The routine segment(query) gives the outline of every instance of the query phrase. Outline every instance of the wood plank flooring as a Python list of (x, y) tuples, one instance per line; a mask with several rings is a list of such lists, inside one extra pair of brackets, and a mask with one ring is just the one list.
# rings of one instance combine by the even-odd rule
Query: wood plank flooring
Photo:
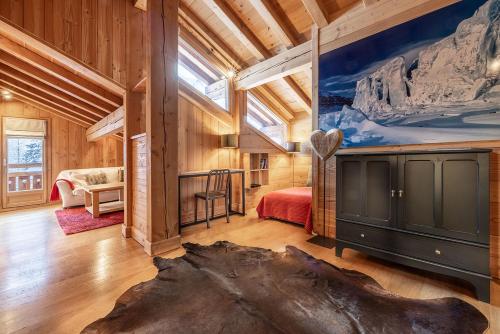
[[(112, 308), (116, 299), (131, 286), (154, 277), (156, 272), (151, 259), (134, 240), (121, 238), (119, 225), (69, 236), (65, 236), (55, 220), (55, 206), (0, 214), (0, 333), (78, 333), (87, 324), (107, 314)], [(302, 228), (275, 221), (259, 221), (252, 210), (247, 217), (232, 216), (231, 224), (226, 224), (223, 220), (215, 221), (211, 229), (207, 230), (204, 225), (194, 226), (183, 231), (183, 241), (209, 244), (218, 240), (227, 240), (243, 245), (264, 247), (283, 252), (286, 245), (293, 245), (315, 256), (341, 267), (358, 270), (376, 279), (384, 288), (406, 297), (426, 299), (451, 296), (461, 298), (479, 308), (490, 320), (490, 333), (500, 333), (500, 307), (495, 305), (500, 305), (500, 284), (493, 283), (493, 306), (475, 300), (469, 290), (458, 282), (438, 276), (395, 265), (369, 257), (347, 249), (342, 259), (337, 259), (332, 251), (305, 242), (309, 237)], [(182, 249), (163, 255), (167, 257), (176, 257), (184, 254)]]

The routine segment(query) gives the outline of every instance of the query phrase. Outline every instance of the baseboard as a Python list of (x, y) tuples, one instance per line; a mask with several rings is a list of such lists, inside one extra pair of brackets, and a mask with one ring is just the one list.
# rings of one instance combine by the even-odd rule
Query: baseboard
[(128, 238), (132, 237), (132, 227), (124, 224), (122, 224), (122, 235), (124, 238)]
[(130, 234), (131, 232), (131, 237), (136, 241), (143, 246), (145, 245), (146, 237), (145, 239), (145, 234), (134, 226), (132, 226), (131, 229)]
[(175, 237), (151, 243), (149, 241), (145, 240), (144, 241), (144, 248), (147, 254), (151, 256), (153, 256), (173, 250), (174, 250), (181, 247), (181, 239), (180, 235), (175, 236)]

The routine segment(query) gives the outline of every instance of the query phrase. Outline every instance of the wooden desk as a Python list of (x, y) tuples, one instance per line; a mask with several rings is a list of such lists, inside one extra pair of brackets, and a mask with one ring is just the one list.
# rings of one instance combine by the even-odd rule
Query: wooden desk
[[(111, 212), (120, 211), (124, 210), (124, 182), (118, 182), (116, 183), (102, 184), (96, 185), (92, 185), (81, 187), (85, 192), (85, 206), (86, 210), (92, 214), (94, 218), (98, 218), (102, 214)], [(111, 202), (104, 203), (100, 203), (99, 198), (101, 192), (113, 191), (118, 189), (120, 192), (119, 200)]]
[[(179, 228), (179, 233), (182, 227), (185, 227), (197, 224), (206, 222), (205, 219), (194, 222), (186, 223), (182, 223), (181, 181), (183, 179), (201, 177), (208, 177), (210, 170), (205, 170), (201, 171), (193, 171), (180, 173), (178, 177), (178, 198), (179, 222), (178, 220)], [(241, 211), (232, 210), (232, 187), (230, 187), (229, 194), (229, 215), (237, 214), (245, 216), (246, 212), (245, 191), (245, 169), (230, 169), (230, 174), (241, 174)], [(213, 218), (220, 218), (226, 215), (218, 215)]]

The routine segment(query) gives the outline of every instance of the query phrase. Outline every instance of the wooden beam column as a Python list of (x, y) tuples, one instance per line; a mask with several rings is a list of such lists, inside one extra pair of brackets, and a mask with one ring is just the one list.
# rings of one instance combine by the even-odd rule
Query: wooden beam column
[(132, 137), (145, 132), (144, 108), (143, 103), (145, 96), (144, 92), (136, 92), (136, 85), (143, 79), (145, 79), (145, 53), (144, 42), (146, 38), (145, 28), (147, 20), (147, 13), (141, 9), (134, 7), (133, 3), (127, 2), (126, 13), (127, 17), (126, 34), (126, 42), (127, 46), (126, 51), (127, 66), (126, 71), (127, 75), (126, 86), (127, 90), (124, 99), (124, 149), (125, 189), (124, 193), (125, 199), (125, 219), (122, 228), (122, 233), (124, 237), (131, 237), (143, 245), (145, 237), (145, 229), (140, 227), (146, 225), (145, 218), (141, 217), (135, 217), (133, 213), (135, 207), (141, 205), (133, 202), (142, 195), (138, 193), (140, 189), (134, 189), (134, 164), (136, 169), (138, 163), (133, 155), (133, 146)]
[(146, 48), (147, 52), (146, 63), (147, 86), (146, 93), (146, 136), (148, 156), (147, 178), (148, 196), (147, 232), (144, 247), (148, 254), (153, 255), (165, 252), (180, 247), (180, 238), (178, 224), (178, 130), (179, 123), (177, 62), (178, 58), (178, 14), (179, 0), (149, 0), (147, 10)]

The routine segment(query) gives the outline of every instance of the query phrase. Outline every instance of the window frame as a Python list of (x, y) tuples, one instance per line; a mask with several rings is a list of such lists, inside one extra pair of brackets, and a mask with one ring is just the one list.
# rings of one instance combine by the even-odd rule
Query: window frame
[[(288, 121), (279, 113), (274, 110), (274, 107), (263, 101), (258, 95), (251, 92), (252, 91), (247, 91), (247, 99), (245, 121), (252, 129), (256, 130), (277, 145), (285, 149), (290, 136), (290, 125)], [(283, 142), (278, 142), (269, 135), (263, 130), (265, 127), (258, 128), (247, 119), (250, 117), (254, 119), (258, 122), (260, 121), (251, 115), (254, 113), (250, 113), (250, 104), (254, 103), (253, 104), (258, 108), (265, 113), (259, 118), (267, 118), (267, 121), (273, 121), (276, 123), (267, 126), (283, 126), (283, 136), (281, 140)]]
[[(205, 82), (206, 84), (204, 91), (202, 91), (183, 78), (179, 77), (179, 79), (184, 81), (188, 86), (193, 88), (198, 92), (206, 97), (226, 112), (230, 113), (230, 86), (229, 79), (214, 66), (198, 52), (191, 47), (187, 48), (182, 45), (179, 45), (179, 59), (178, 66), (185, 68), (188, 72), (199, 80)], [(216, 99), (212, 98), (206, 89), (221, 82), (224, 81), (224, 86), (223, 90), (225, 96), (224, 103), (219, 103)]]

